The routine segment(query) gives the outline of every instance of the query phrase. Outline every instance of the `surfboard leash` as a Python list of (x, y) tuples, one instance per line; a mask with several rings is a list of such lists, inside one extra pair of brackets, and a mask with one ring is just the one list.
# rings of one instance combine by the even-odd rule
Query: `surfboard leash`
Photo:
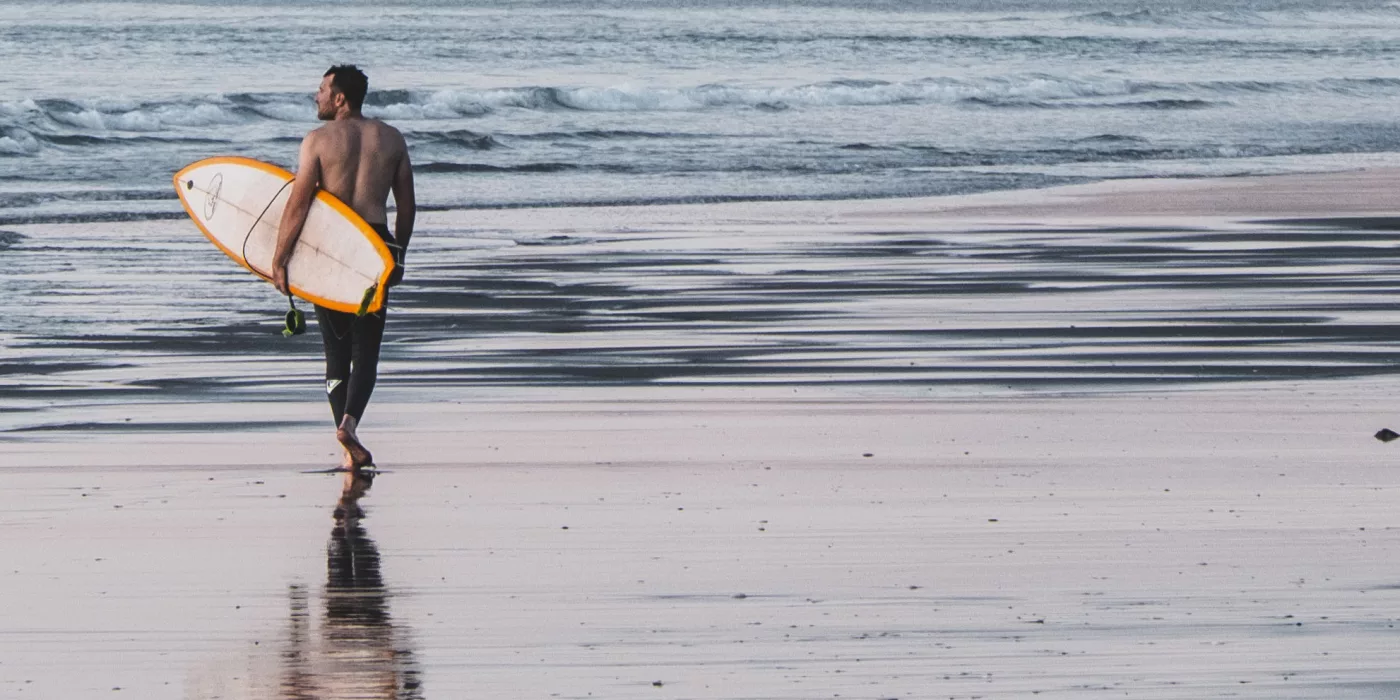
[[(304, 313), (295, 307), (292, 295), (287, 294), (290, 309), (284, 316), (285, 328), (281, 331), (284, 337), (290, 337), (304, 333), (306, 329)], [(253, 232), (265, 214), (280, 195), (296, 180), (294, 176), (281, 187), (255, 219), (245, 236), (241, 250), (243, 260), (247, 262), (247, 246)], [(264, 280), (271, 282), (271, 278), (255, 269), (252, 264), (248, 262), (248, 268)]]
[(302, 311), (296, 308), (292, 300), (292, 296), (287, 294), (290, 309), (284, 316), (285, 326), (282, 332), (284, 337), (291, 337), (295, 335), (300, 335), (306, 331), (306, 324), (304, 314)]
[[(305, 314), (295, 307), (293, 296), (287, 293), (289, 308), (284, 317), (283, 337), (289, 337), (302, 334), (306, 331)], [(247, 246), (252, 234), (263, 217), (279, 196), (296, 180), (294, 176), (281, 187), (255, 219), (245, 236), (241, 249), (243, 260), (247, 261)], [(377, 283), (366, 289), (356, 314), (356, 319), (364, 316), (378, 289)], [(254, 268), (250, 262), (247, 266), (252, 272), (267, 281), (272, 282), (271, 278)], [(338, 339), (342, 339), (343, 335), (333, 329)]]
[[(268, 203), (256, 218), (246, 234), (242, 245), (241, 252), (244, 262), (248, 261), (246, 248), (253, 232), (271, 206), (282, 193), (289, 186), (295, 181), (295, 176), (286, 182), (269, 201)], [(271, 282), (271, 277), (265, 275), (248, 263), (248, 268), (260, 277), (267, 281)]]

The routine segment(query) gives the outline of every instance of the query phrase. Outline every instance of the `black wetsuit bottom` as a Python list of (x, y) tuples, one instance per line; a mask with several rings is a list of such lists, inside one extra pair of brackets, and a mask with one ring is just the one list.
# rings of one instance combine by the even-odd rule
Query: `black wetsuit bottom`
[[(327, 394), (336, 425), (340, 425), (345, 415), (353, 416), (357, 422), (361, 419), (372, 394), (377, 378), (377, 369), (388, 306), (388, 295), (386, 290), (384, 304), (379, 311), (358, 317), (352, 313), (337, 311), (316, 305), (315, 313), (322, 336), (326, 365), (325, 373)], [(387, 243), (393, 244), (395, 239), (384, 224), (371, 224)]]

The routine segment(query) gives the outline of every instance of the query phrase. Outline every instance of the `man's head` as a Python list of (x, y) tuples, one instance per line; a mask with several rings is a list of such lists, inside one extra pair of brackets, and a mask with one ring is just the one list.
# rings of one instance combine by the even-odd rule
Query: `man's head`
[(316, 96), (318, 118), (322, 120), (335, 120), (344, 109), (348, 115), (359, 115), (367, 90), (368, 83), (367, 76), (354, 65), (337, 65), (332, 67), (324, 74), (322, 82)]

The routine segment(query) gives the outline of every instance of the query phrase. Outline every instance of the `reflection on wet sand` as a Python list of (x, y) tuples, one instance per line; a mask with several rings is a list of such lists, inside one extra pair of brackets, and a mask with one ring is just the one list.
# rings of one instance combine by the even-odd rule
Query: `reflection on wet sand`
[(388, 606), (390, 595), (382, 580), (379, 549), (362, 526), (364, 512), (358, 503), (372, 485), (372, 475), (359, 473), (346, 474), (345, 487), (333, 513), (335, 521), (327, 547), (327, 578), (324, 593), (324, 610), (318, 625), (314, 622), (306, 586), (290, 586), (290, 622), (288, 643), (283, 655), (279, 697), (289, 700), (316, 699), (360, 699), (407, 700), (423, 697), (418, 666), (407, 643), (405, 631), (393, 624)]

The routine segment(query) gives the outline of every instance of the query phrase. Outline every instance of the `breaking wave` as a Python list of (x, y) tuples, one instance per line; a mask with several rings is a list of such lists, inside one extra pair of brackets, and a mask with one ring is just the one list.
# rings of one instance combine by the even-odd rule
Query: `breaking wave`
[(470, 163), (436, 162), (414, 165), (414, 172), (433, 173), (483, 173), (487, 172), (500, 173), (553, 173), (579, 169), (577, 165), (565, 163), (532, 163), (510, 166)]
[[(608, 112), (695, 112), (719, 109), (778, 111), (926, 104), (964, 104), (997, 107), (1200, 109), (1233, 95), (1269, 93), (1329, 93), (1378, 97), (1400, 96), (1400, 79), (1387, 77), (1334, 78), (1288, 81), (1214, 81), (1187, 83), (1152, 82), (1110, 77), (1072, 77), (1032, 74), (974, 79), (930, 78), (901, 82), (855, 79), (776, 87), (744, 87), (725, 83), (685, 87), (624, 86), (604, 87), (532, 87), (422, 91), (396, 90), (371, 93), (365, 113), (395, 121), (461, 120), (505, 110)], [(216, 128), (271, 122), (315, 123), (315, 108), (307, 95), (241, 93), (161, 102), (87, 101), (49, 99), (0, 102), (0, 155), (33, 155), (46, 144), (69, 146), (108, 145), (139, 136), (181, 139), (210, 138)], [(487, 150), (501, 145), (489, 135), (465, 129), (438, 131), (419, 129), (409, 133), (475, 150)], [(622, 139), (667, 138), (669, 134), (643, 130), (600, 129), (522, 135), (518, 138)]]

